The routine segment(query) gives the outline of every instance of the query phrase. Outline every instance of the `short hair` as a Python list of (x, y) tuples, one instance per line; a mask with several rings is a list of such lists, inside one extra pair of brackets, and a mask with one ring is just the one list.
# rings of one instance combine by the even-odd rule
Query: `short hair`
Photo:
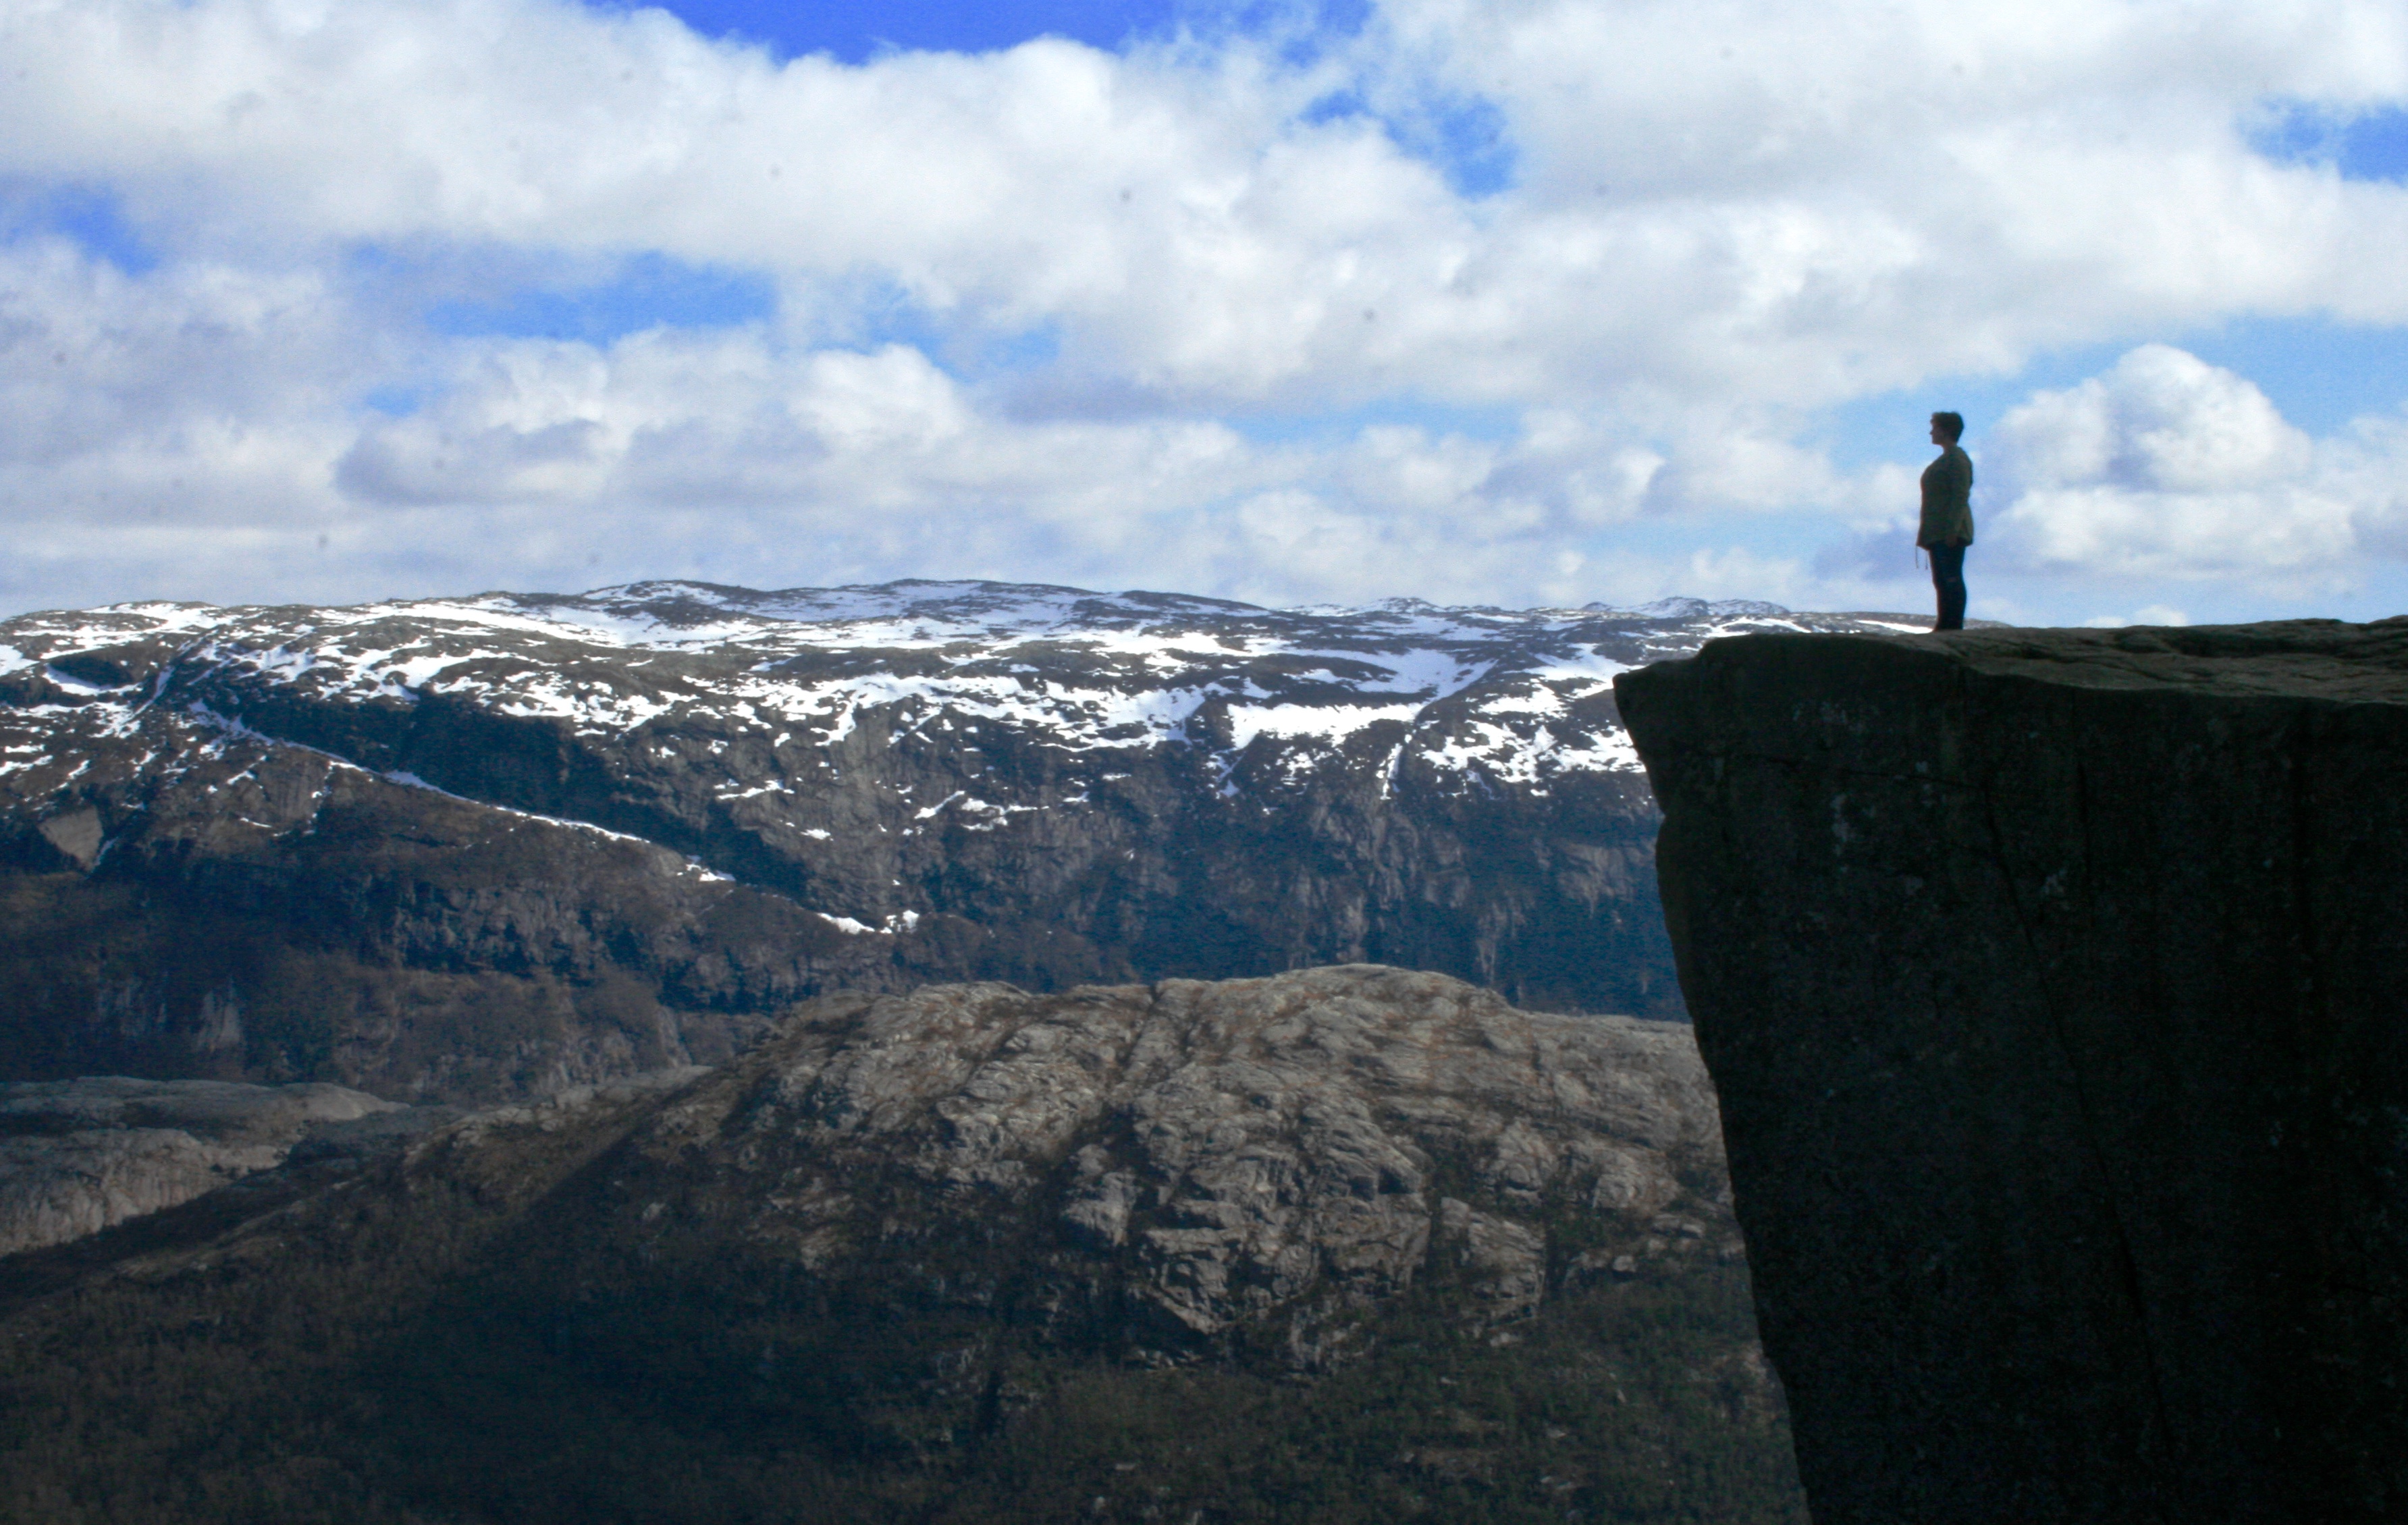
[(1948, 434), (1952, 442), (1961, 439), (1965, 426), (1963, 417), (1956, 411), (1936, 411), (1931, 416), (1932, 423), (1944, 428)]

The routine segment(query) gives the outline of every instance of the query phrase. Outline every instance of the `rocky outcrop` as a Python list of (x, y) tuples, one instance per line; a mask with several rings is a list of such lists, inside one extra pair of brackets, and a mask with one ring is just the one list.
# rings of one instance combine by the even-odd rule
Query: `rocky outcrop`
[[(1247, 1324), (1278, 1324), (1297, 1362), (1318, 1364), (1355, 1316), (1410, 1290), (1436, 1256), (1469, 1278), (1465, 1317), (1483, 1328), (1528, 1316), (1555, 1287), (1636, 1273), (1643, 1261), (1736, 1259), (1713, 1101), (1685, 1027), (1624, 1018), (1530, 1014), (1448, 976), (1355, 965), (1221, 984), (1185, 981), (1038, 995), (1002, 985), (929, 985), (902, 996), (840, 995), (806, 1004), (767, 1042), (723, 1070), (676, 1069), (628, 1078), (638, 1093), (685, 1087), (622, 1147), (605, 1205), (586, 1204), (576, 1236), (595, 1253), (725, 1265), (749, 1259), (879, 1287), (879, 1296), (991, 1302), (1003, 1280), (1063, 1319), (1075, 1307), (1145, 1360), (1184, 1360)], [(306, 1139), (308, 1158), (361, 1149), (370, 1131), (401, 1141), (460, 1115), (455, 1109), (407, 1108), (339, 1087), (102, 1078), (0, 1086), (0, 1254), (67, 1241), (278, 1165)], [(964, 1281), (931, 1246), (986, 1244), (1006, 1227), (1042, 1242), (1033, 1259)], [(514, 1104), (470, 1114), (443, 1137), (452, 1153), (539, 1115)], [(560, 1092), (573, 1111), (592, 1086)]]
[(77, 1239), (127, 1219), (177, 1205), (248, 1175), (279, 1166), (307, 1134), (340, 1135), (339, 1126), (409, 1109), (333, 1085), (305, 1084), (276, 1087), (204, 1080), (150, 1081), (122, 1077), (98, 1077), (60, 1082), (0, 1085), (0, 1256)]
[(1617, 694), (1665, 813), (1658, 870), (1683, 984), (1717, 1089), (1767, 1347), (1791, 1397), (1801, 1471), (1820, 1525), (1904, 1521), (2372, 1521), (2408, 1515), (2408, 1006), (2400, 980), (2408, 931), (2398, 907), (2408, 859), (2408, 621), (2163, 630), (1971, 633), (1942, 638), (1745, 637), (1618, 680)]
[(1755, 1345), (1706, 1076), (1683, 1025), (1523, 1013), (1463, 981), (1352, 966), (1242, 981), (1027, 991), (991, 983), (818, 999), (729, 1064), (491, 1107), (431, 1129), (339, 1169), (313, 1138), (279, 1168), (78, 1242), (0, 1258), (0, 1466), (31, 1519), (115, 1510), (163, 1525), (251, 1519), (966, 1521), (1568, 1518), (1801, 1525), (1779, 1392)]
[[(1039, 1320), (1144, 1362), (1182, 1360), (1251, 1330), (1311, 1367), (1342, 1350), (1360, 1316), (1410, 1290), (1436, 1256), (1458, 1269), (1469, 1288), (1461, 1316), (1483, 1328), (1528, 1316), (1555, 1287), (1634, 1271), (1641, 1259), (1734, 1257), (1713, 1101), (1685, 1028), (1618, 1018), (1520, 1013), (1487, 992), (1441, 975), (1354, 965), (1247, 981), (1083, 988), (1048, 997), (996, 985), (926, 987), (903, 996), (831, 998), (810, 1008), (775, 1039), (691, 1089), (630, 1139), (595, 1222), (600, 1242), (647, 1266), (685, 1257), (779, 1261), (893, 1302), (991, 1305), (1007, 1296)], [(982, 1248), (1000, 1237), (1032, 1242), (1004, 1274)]]

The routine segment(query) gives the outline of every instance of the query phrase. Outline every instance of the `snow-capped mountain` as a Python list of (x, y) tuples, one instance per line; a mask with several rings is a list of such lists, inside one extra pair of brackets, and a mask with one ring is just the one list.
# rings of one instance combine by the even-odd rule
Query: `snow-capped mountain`
[(1030, 985), (1239, 974), (1363, 958), (1439, 970), (1491, 985), (1525, 1005), (1677, 1014), (1651, 874), (1653, 803), (1611, 698), (1612, 674), (1742, 630), (1921, 629), (1908, 617), (1795, 614), (1766, 604), (1670, 600), (1642, 609), (1261, 608), (1196, 597), (1019, 585), (910, 583), (767, 593), (681, 583), (326, 609), (129, 605), (0, 622), (0, 832), (12, 869), (0, 1010), (32, 1073), (113, 1066), (394, 1083), (461, 1095), (540, 1087), (568, 1075), (718, 1052), (777, 1005), (826, 987), (996, 975)]

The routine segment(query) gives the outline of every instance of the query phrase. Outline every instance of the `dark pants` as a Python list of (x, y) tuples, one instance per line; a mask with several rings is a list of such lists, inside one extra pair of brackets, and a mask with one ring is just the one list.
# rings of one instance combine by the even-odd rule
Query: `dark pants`
[(1964, 616), (1968, 596), (1963, 575), (1963, 565), (1967, 548), (1963, 544), (1928, 546), (1932, 579), (1938, 600), (1936, 630), (1957, 630), (1964, 628)]

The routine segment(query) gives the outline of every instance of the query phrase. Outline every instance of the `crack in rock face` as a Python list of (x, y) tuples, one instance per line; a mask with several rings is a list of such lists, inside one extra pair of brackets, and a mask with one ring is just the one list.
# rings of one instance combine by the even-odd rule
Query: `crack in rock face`
[[(1009, 1294), (1059, 1323), (1100, 1323), (1139, 1360), (1185, 1360), (1248, 1326), (1280, 1325), (1294, 1361), (1312, 1366), (1341, 1350), (1349, 1316), (1405, 1293), (1439, 1265), (1469, 1286), (1464, 1318), (1484, 1327), (1528, 1316), (1555, 1284), (1626, 1256), (1705, 1254), (1709, 1221), (1729, 1244), (1715, 1104), (1685, 1029), (1675, 1025), (1517, 1012), (1492, 994), (1444, 976), (1354, 965), (1247, 981), (1083, 988), (1047, 997), (996, 985), (930, 987), (901, 996), (837, 998), (671, 1105), (630, 1142), (607, 1212), (632, 1241), (691, 1255), (695, 1235), (731, 1254), (794, 1261), (824, 1277), (917, 1285), (916, 1295), (984, 1306), (1004, 1292), (989, 1281), (950, 1273), (946, 1243), (1023, 1236), (1037, 1270)], [(1677, 1244), (1656, 1233), (1660, 1207), (1679, 1199), (1698, 1222)], [(1570, 1242), (1612, 1249), (1577, 1267)]]

